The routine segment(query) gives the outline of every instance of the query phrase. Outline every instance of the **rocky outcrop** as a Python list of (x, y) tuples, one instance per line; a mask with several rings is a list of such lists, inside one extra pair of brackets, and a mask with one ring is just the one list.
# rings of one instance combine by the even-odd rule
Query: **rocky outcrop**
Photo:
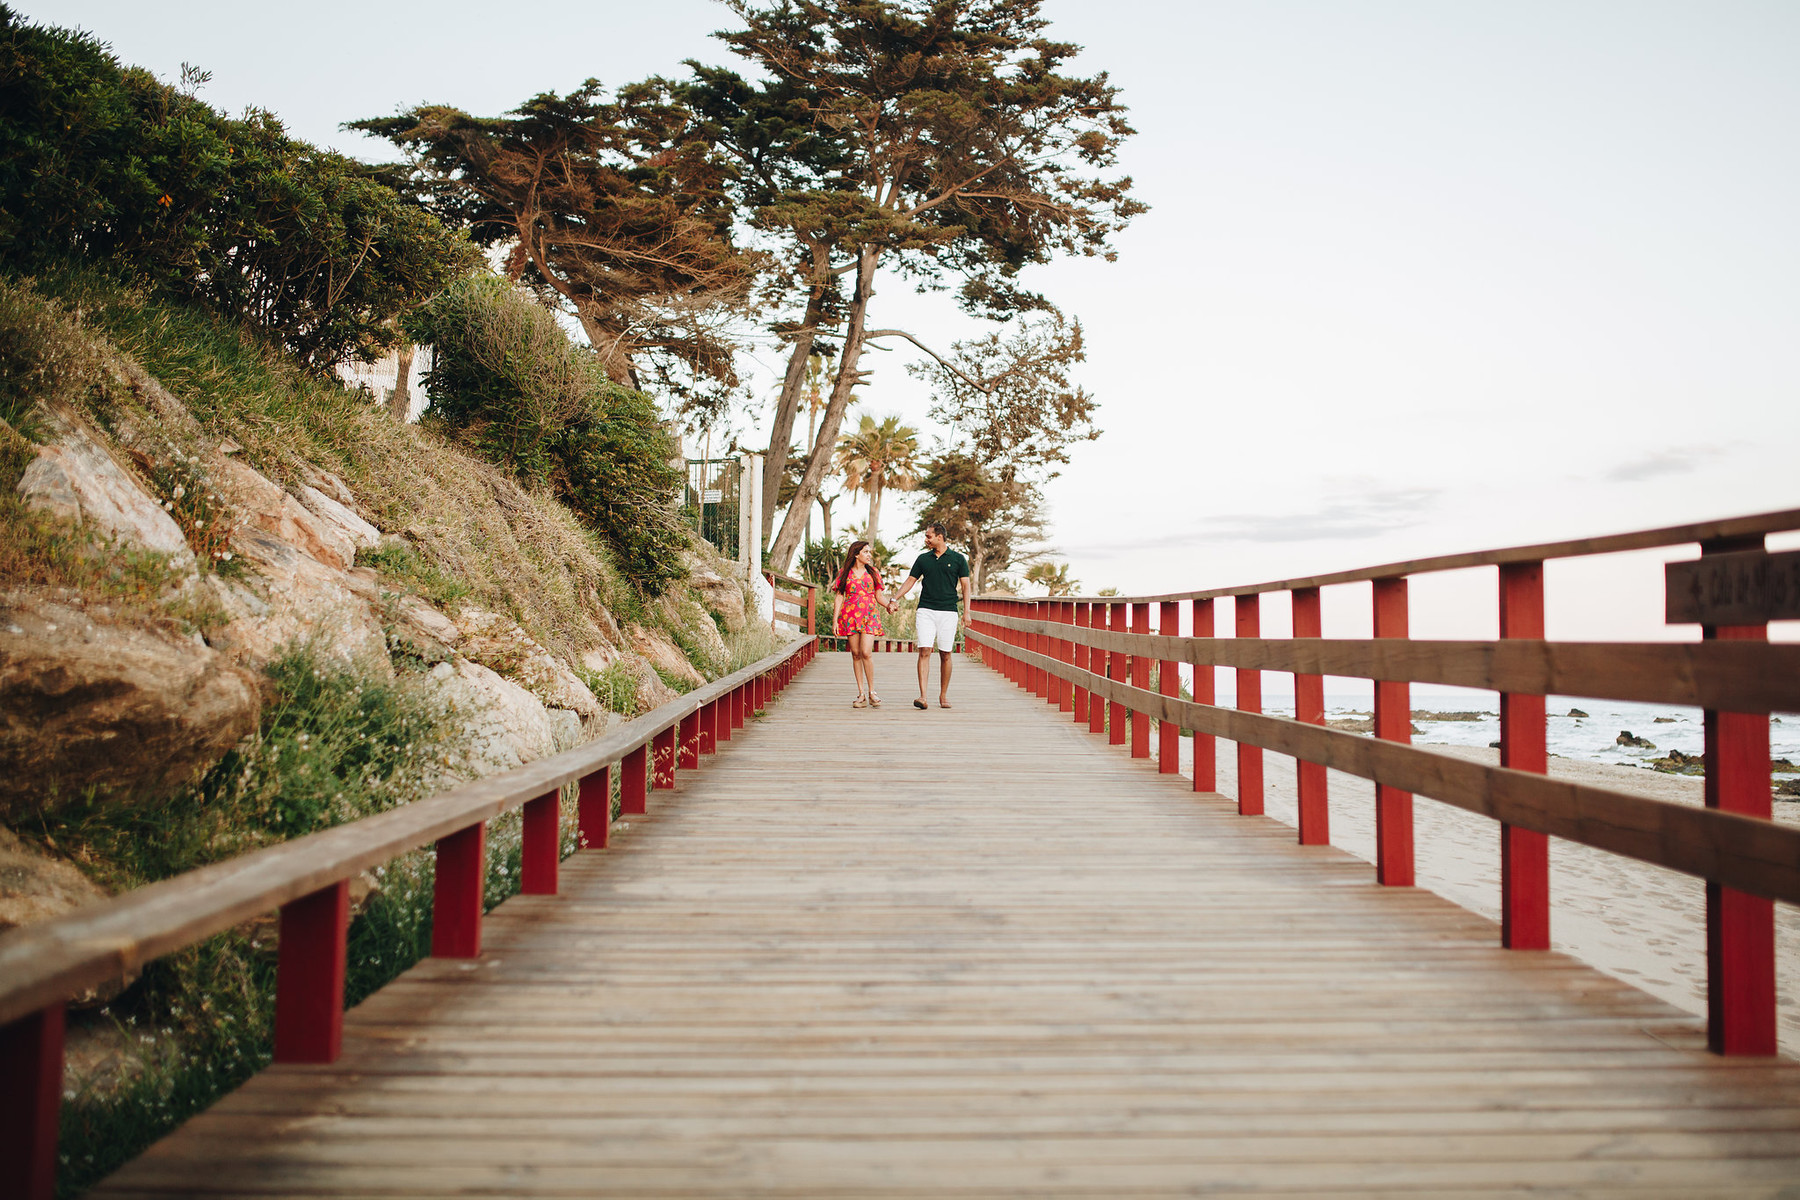
[(78, 609), (33, 597), (0, 594), (0, 776), (0, 815), (43, 805), (47, 791), (66, 795), (94, 787), (123, 797), (156, 794), (188, 782), (256, 728), (262, 698), (258, 678), (192, 638), (159, 629), (96, 623)]
[(353, 566), (357, 541), (348, 533), (314, 513), (259, 472), (229, 456), (217, 453), (206, 464), (212, 481), (230, 505), (244, 514), (249, 526), (265, 532), (327, 566), (340, 570)]
[(24, 841), (5, 827), (0, 827), (0, 931), (46, 919), (107, 898), (107, 893), (69, 862), (51, 855)]
[(29, 506), (73, 521), (86, 520), (123, 542), (170, 556), (171, 563), (181, 569), (193, 569), (196, 560), (179, 526), (159, 504), (107, 451), (77, 418), (43, 409), (47, 421), (57, 432), (57, 441), (42, 448), (25, 470), (17, 488)]
[(254, 568), (261, 586), (255, 589), (238, 583), (214, 579), (212, 585), (230, 619), (224, 626), (206, 630), (207, 641), (242, 663), (260, 666), (293, 644), (308, 643), (325, 659), (388, 670), (387, 637), (367, 598), (378, 594), (370, 577), (361, 578), (329, 565), (261, 527), (244, 526), (232, 536), (232, 549)]
[[(11, 928), (47, 920), (108, 898), (107, 892), (92, 881), (71, 862), (48, 853), (0, 825), (0, 934)], [(114, 999), (135, 977), (134, 971), (127, 977), (109, 982), (70, 999), (75, 1007), (86, 1007)]]
[(451, 714), (462, 722), (464, 767), (475, 774), (485, 774), (508, 769), (558, 752), (568, 731), (532, 693), (479, 663), (460, 658), (453, 663), (440, 663), (430, 672), (440, 686)]
[(1647, 739), (1634, 735), (1630, 730), (1620, 731), (1615, 740), (1615, 744), (1622, 747), (1645, 749), (1656, 749), (1655, 744)]
[(682, 652), (663, 634), (640, 625), (632, 624), (626, 630), (635, 653), (666, 673), (698, 687), (706, 683), (704, 678)]
[(465, 607), (454, 617), (454, 625), (462, 636), (455, 646), (464, 657), (517, 680), (547, 707), (571, 710), (586, 720), (598, 719), (604, 711), (587, 686), (565, 665), (508, 618), (477, 608)]
[(365, 520), (347, 505), (315, 487), (307, 486), (301, 489), (299, 498), (304, 507), (342, 538), (350, 543), (352, 560), (356, 548), (375, 548), (381, 544), (381, 531)]
[(689, 570), (688, 583), (709, 612), (717, 613), (728, 631), (736, 633), (743, 629), (745, 618), (745, 602), (743, 588), (738, 581), (723, 574), (699, 554), (690, 551), (683, 557)]

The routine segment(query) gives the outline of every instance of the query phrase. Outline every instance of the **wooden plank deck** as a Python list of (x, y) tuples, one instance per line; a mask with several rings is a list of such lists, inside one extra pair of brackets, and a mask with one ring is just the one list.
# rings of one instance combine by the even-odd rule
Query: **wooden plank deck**
[(94, 1196), (1341, 1196), (1793, 1197), (1800, 1194), (1800, 1064), (1710, 1057), (1696, 1019), (1560, 954), (1502, 952), (1493, 924), (1424, 891), (1376, 888), (1369, 865), (1331, 848), (1294, 846), (1288, 826), (1250, 818), (1088, 735), (980, 666), (959, 661), (951, 712), (910, 708), (910, 655), (878, 656), (887, 705), (856, 712), (845, 657), (823, 655), (755, 722), (601, 852), (567, 861), (562, 896), (513, 898), (490, 916), (482, 960), (424, 962), (348, 1015), (344, 1058), (332, 1067), (273, 1067), (114, 1176)]

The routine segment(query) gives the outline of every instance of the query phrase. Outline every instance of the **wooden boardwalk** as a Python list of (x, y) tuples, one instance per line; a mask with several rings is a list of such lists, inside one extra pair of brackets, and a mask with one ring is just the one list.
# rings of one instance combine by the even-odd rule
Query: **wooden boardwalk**
[(491, 915), (480, 961), (427, 960), (349, 1015), (343, 1058), (331, 1067), (273, 1067), (113, 1177), (94, 1196), (1063, 1196), (1239, 1195), (1792, 1197), (1800, 1194), (1800, 1064), (1708, 1056), (1700, 1021), (1557, 953), (1502, 951), (1493, 924), (1426, 892), (1375, 887), (1369, 865), (1332, 848), (1296, 846), (1288, 826), (1248, 817), (1083, 732), (982, 667), (959, 661), (953, 712), (910, 708), (910, 656), (879, 655), (886, 707), (853, 712), (847, 659), (826, 654), (699, 772), (687, 772), (604, 851), (568, 860), (561, 896), (513, 898)]

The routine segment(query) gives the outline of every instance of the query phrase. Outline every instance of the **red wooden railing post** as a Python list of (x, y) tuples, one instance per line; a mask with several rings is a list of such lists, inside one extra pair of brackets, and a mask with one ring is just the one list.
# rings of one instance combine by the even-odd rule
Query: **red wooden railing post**
[[(1109, 701), (1106, 707), (1107, 733), (1109, 745), (1125, 745), (1127, 740), (1127, 706), (1121, 701)], [(1127, 681), (1128, 657), (1126, 650), (1109, 652), (1107, 677), (1111, 680), (1122, 683)], [(1106, 606), (1109, 610), (1108, 626), (1109, 632), (1122, 633), (1128, 630), (1128, 605), (1124, 602), (1115, 602)]]
[(603, 849), (609, 847), (612, 803), (611, 766), (604, 766), (584, 777), (580, 780), (577, 812), (579, 845), (585, 848)]
[(437, 957), (472, 958), (480, 954), (485, 877), (485, 823), (478, 823), (439, 839), (436, 844), (432, 946), (432, 954)]
[(703, 705), (698, 713), (698, 752), (702, 755), (717, 754), (718, 701), (714, 700)]
[[(1501, 823), (1502, 944), (1509, 949), (1542, 950), (1550, 948), (1549, 848), (1546, 834), (1514, 827)], [(1547, 725), (1544, 695), (1501, 694), (1501, 767), (1547, 774)], [(1500, 637), (1542, 640), (1545, 634), (1543, 563), (1527, 562), (1499, 566)]]
[[(1193, 791), (1212, 793), (1217, 791), (1216, 754), (1216, 735), (1195, 730), (1192, 735), (1193, 773)], [(1191, 637), (1198, 639), (1212, 639), (1215, 634), (1215, 606), (1213, 598), (1192, 600)], [(1210, 706), (1216, 703), (1216, 670), (1210, 665), (1196, 665), (1193, 692), (1195, 703)]]
[(647, 812), (647, 771), (648, 747), (641, 745), (625, 754), (621, 761), (620, 774), (621, 816), (642, 815)]
[[(1071, 712), (1073, 707), (1074, 684), (1065, 678), (1053, 684), (1059, 711), (1065, 713)], [(1070, 625), (1074, 623), (1074, 605), (1072, 601), (1062, 600), (1054, 605), (1055, 619), (1059, 624)], [(1055, 642), (1056, 658), (1063, 664), (1073, 666), (1073, 645), (1067, 637), (1058, 637)]]
[[(1305, 845), (1328, 845), (1330, 841), (1327, 772), (1324, 764), (1298, 759), (1297, 764), (1298, 822), (1298, 841)], [(1292, 591), (1293, 634), (1295, 638), (1322, 638), (1321, 594), (1319, 588), (1303, 588)], [(1296, 720), (1316, 725), (1325, 725), (1322, 675), (1295, 673)]]
[[(1090, 689), (1078, 682), (1074, 687), (1071, 708), (1074, 723), (1090, 727)], [(1076, 643), (1072, 647), (1073, 664), (1079, 671), (1091, 671), (1092, 651), (1086, 644)], [(1079, 628), (1091, 628), (1093, 605), (1087, 602), (1077, 602), (1074, 606), (1074, 625)]]
[(677, 745), (678, 731), (676, 725), (670, 727), (654, 735), (652, 741), (651, 778), (652, 788), (656, 790), (672, 789), (675, 785), (678, 749)]
[[(1262, 815), (1265, 810), (1262, 748), (1239, 741), (1237, 749), (1238, 789), (1238, 812), (1242, 815)], [(1257, 713), (1262, 712), (1261, 669), (1237, 668), (1236, 673), (1236, 707), (1241, 711)], [(1239, 638), (1260, 638), (1260, 594), (1234, 596), (1235, 636)]]
[[(1734, 1056), (1769, 1056), (1777, 1053), (1774, 902), (1709, 881), (1705, 886), (1707, 927), (1709, 1048), (1716, 1053)], [(1705, 710), (1705, 801), (1706, 807), (1767, 820), (1771, 818), (1769, 713)], [(1767, 641), (1767, 625), (1703, 626), (1703, 639)], [(1762, 535), (1702, 543), (1702, 556), (1764, 548)]]
[[(1180, 727), (1178, 723), (1165, 720), (1158, 724), (1158, 768), (1160, 774), (1179, 774)], [(1171, 697), (1179, 696), (1179, 667), (1176, 660), (1166, 658), (1160, 661), (1158, 669), (1158, 690), (1161, 695)], [(1179, 637), (1179, 602), (1163, 601), (1160, 607), (1158, 622), (1158, 634), (1168, 637)]]
[[(1054, 677), (1046, 667), (1040, 665), (1033, 667), (1034, 691), (1035, 695), (1053, 704), (1051, 688)], [(1040, 632), (1032, 634), (1031, 647), (1040, 656), (1048, 657), (1050, 653), (1049, 634)], [(1031, 606), (1031, 615), (1033, 620), (1041, 622), (1048, 620), (1048, 602), (1032, 601)]]
[(336, 883), (285, 904), (280, 908), (273, 1057), (279, 1063), (335, 1063), (341, 1051), (349, 910), (348, 879)]
[[(1148, 712), (1133, 707), (1129, 720), (1130, 730), (1131, 758), (1146, 759), (1150, 756), (1150, 720)], [(1147, 691), (1150, 687), (1150, 656), (1141, 650), (1131, 658), (1131, 682), (1133, 687)], [(1150, 603), (1137, 602), (1129, 606), (1131, 613), (1130, 622), (1132, 633), (1149, 635)]]
[(698, 709), (681, 717), (679, 731), (679, 765), (681, 769), (689, 770), (698, 769), (700, 757), (700, 713)]
[[(1017, 630), (1006, 630), (1006, 641), (1013, 648), (1012, 663), (1013, 682), (1027, 691), (1031, 690), (1031, 667), (1027, 666), (1017, 652), (1024, 648), (1024, 632)], [(1024, 616), (1024, 605), (1016, 601), (1006, 601), (1006, 615), (1016, 621)]]
[[(1378, 882), (1390, 886), (1412, 886), (1414, 882), (1412, 795), (1388, 785), (1376, 784), (1376, 840)], [(1374, 734), (1381, 739), (1411, 744), (1410, 685), (1405, 681), (1377, 681), (1374, 685), (1375, 701)], [(1378, 638), (1408, 638), (1408, 590), (1406, 578), (1374, 580), (1373, 585), (1374, 635)]]
[(560, 789), (555, 789), (525, 803), (522, 810), (521, 894), (529, 895), (555, 895), (559, 886), (560, 844)]
[(29, 1200), (52, 1200), (55, 1190), (58, 1139), (64, 1075), (65, 1009), (60, 1002), (0, 1027), (0, 1196)]
[(731, 723), (734, 730), (743, 728), (747, 717), (746, 708), (748, 701), (748, 684), (741, 684), (732, 692), (731, 717)]

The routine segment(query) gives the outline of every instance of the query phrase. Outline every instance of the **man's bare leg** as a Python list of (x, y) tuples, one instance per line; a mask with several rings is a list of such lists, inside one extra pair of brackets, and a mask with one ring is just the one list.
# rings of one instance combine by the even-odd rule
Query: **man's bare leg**
[[(940, 696), (939, 705), (943, 708), (953, 707), (948, 700), (947, 693), (951, 678), (953, 654), (948, 651), (940, 651)], [(922, 668), (922, 678), (925, 673)]]
[(929, 647), (919, 649), (918, 656), (917, 669), (919, 688), (919, 694), (914, 706), (922, 709), (927, 707), (925, 696), (929, 675), (931, 651)]

